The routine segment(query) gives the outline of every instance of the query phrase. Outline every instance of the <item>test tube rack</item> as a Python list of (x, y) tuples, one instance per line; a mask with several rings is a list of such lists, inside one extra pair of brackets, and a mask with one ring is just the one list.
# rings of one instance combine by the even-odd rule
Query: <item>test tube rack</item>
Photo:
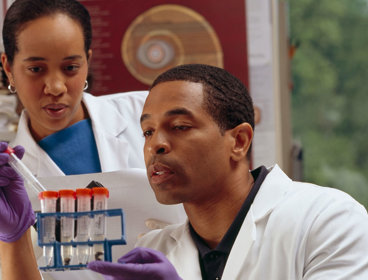
[[(63, 265), (61, 255), (61, 246), (66, 245), (71, 245), (76, 248), (79, 245), (85, 245), (92, 246), (95, 244), (103, 244), (104, 248), (104, 260), (112, 262), (112, 246), (117, 245), (125, 245), (126, 243), (124, 227), (124, 214), (122, 209), (109, 209), (107, 210), (98, 210), (82, 212), (66, 212), (44, 213), (37, 213), (37, 222), (38, 240), (38, 244), (40, 247), (47, 246), (54, 246), (54, 266), (40, 266), (39, 269), (46, 271), (54, 270), (58, 271), (69, 270), (77, 270), (84, 269), (88, 266), (85, 264), (79, 264)], [(117, 239), (107, 239), (99, 241), (86, 241), (80, 242), (76, 241), (66, 242), (61, 242), (57, 241), (51, 242), (42, 242), (43, 222), (43, 217), (54, 217), (59, 220), (63, 217), (67, 217), (76, 219), (81, 216), (85, 216), (88, 215), (91, 219), (96, 215), (100, 215), (102, 214), (107, 217), (120, 216), (121, 226), (121, 238)]]

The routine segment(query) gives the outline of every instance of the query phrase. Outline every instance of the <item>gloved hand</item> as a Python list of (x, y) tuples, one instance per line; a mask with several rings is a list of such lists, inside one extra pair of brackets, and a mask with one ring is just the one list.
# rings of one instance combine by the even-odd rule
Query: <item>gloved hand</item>
[[(8, 146), (6, 142), (0, 142), (0, 240), (6, 242), (13, 242), (19, 239), (22, 235), (35, 221), (35, 216), (31, 204), (24, 186), (23, 179), (17, 174), (15, 170), (7, 164), (9, 160), (10, 156), (4, 152)], [(24, 148), (20, 146), (16, 146), (14, 149), (14, 153), (20, 158), (22, 158), (24, 154)]]
[(88, 268), (103, 275), (106, 280), (144, 280), (148, 279), (157, 280), (181, 280), (172, 264), (168, 260), (163, 253), (152, 249), (137, 247), (118, 259), (118, 263), (105, 262), (101, 261), (93, 261), (88, 264)]

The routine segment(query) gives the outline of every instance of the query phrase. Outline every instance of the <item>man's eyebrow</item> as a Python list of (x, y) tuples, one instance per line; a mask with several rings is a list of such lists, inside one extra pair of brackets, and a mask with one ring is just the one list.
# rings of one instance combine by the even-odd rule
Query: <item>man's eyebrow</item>
[(166, 116), (183, 115), (185, 115), (191, 117), (193, 116), (192, 112), (185, 108), (179, 107), (181, 108), (176, 108), (166, 112), (165, 115)]
[(140, 118), (140, 123), (141, 123), (145, 120), (149, 118), (150, 118), (151, 115), (149, 114), (143, 114)]
[[(34, 56), (26, 58), (22, 61), (28, 62), (29, 60), (30, 62), (35, 61), (45, 61), (48, 59), (41, 57), (37, 57), (35, 56), (33, 57)], [(82, 59), (82, 56), (80, 55), (73, 55), (71, 56), (70, 56), (63, 58), (63, 61), (70, 60), (78, 59)]]
[[(191, 117), (193, 117), (193, 113), (187, 109), (185, 108), (183, 108), (179, 107), (181, 108), (177, 108), (167, 111), (165, 114), (165, 116), (168, 117), (178, 115), (183, 115)], [(143, 114), (140, 119), (141, 124), (144, 120), (145, 120), (151, 117), (151, 114)]]
[(27, 62), (28, 61), (32, 62), (33, 61), (46, 61), (46, 59), (42, 57), (27, 57), (29, 58), (25, 58), (23, 61)]

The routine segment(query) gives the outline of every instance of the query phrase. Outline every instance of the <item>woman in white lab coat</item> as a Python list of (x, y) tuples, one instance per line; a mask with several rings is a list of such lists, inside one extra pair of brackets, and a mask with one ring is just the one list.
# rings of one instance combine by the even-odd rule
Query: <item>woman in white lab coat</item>
[[(3, 26), (3, 39), (5, 52), (1, 55), (2, 64), (9, 81), (9, 90), (17, 94), (24, 108), (15, 140), (12, 144), (24, 146), (26, 151), (23, 160), (35, 175), (41, 177), (114, 171), (128, 168), (144, 168), (143, 151), (144, 140), (140, 128), (139, 120), (146, 94), (145, 92), (123, 93), (100, 97), (95, 97), (84, 92), (87, 87), (88, 64), (92, 56), (91, 43), (92, 31), (89, 13), (84, 6), (75, 0), (16, 0), (7, 11)], [(111, 202), (123, 204), (122, 196), (114, 196)], [(68, 279), (85, 279), (81, 272), (79, 278), (68, 276)], [(65, 275), (60, 278), (65, 279)]]
[(80, 174), (119, 170), (125, 168), (144, 168), (142, 149), (143, 145), (143, 138), (140, 131), (139, 118), (146, 95), (146, 92), (140, 92), (99, 97), (95, 97), (83, 92), (87, 87), (88, 65), (92, 55), (91, 44), (92, 33), (90, 17), (85, 7), (76, 1), (40, 1), (16, 0), (9, 9), (5, 18), (3, 29), (4, 52), (1, 57), (3, 66), (9, 80), (9, 90), (17, 94), (24, 107), (14, 145), (23, 145), (26, 150), (24, 161), (36, 176), (48, 176)]

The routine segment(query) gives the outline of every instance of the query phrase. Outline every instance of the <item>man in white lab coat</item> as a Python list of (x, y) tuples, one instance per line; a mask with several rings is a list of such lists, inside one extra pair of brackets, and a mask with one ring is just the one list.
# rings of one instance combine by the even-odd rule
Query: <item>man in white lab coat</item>
[[(338, 190), (305, 183), (294, 182), (285, 175), (277, 165), (268, 169), (262, 166), (250, 172), (249, 156), (254, 127), (252, 102), (246, 89), (237, 79), (222, 69), (203, 65), (184, 65), (170, 70), (157, 78), (150, 91), (141, 116), (141, 124), (145, 140), (144, 152), (148, 178), (158, 201), (165, 204), (183, 203), (188, 217), (187, 224), (173, 225), (147, 234), (138, 241), (138, 246), (153, 248), (163, 252), (173, 265), (182, 279), (253, 279), (257, 280), (336, 279), (368, 279), (368, 218), (366, 210), (350, 196)], [(114, 264), (92, 263), (89, 268), (123, 280), (128, 264)]]
[[(243, 84), (223, 69), (204, 65), (182, 65), (167, 71), (156, 79), (147, 98), (141, 118), (141, 125), (145, 139), (144, 153), (148, 178), (158, 201), (165, 204), (183, 203), (189, 220), (184, 224), (169, 226), (161, 230), (150, 232), (141, 238), (137, 246), (148, 247), (161, 251), (163, 255), (154, 250), (137, 248), (121, 258), (118, 263), (90, 262), (89, 268), (113, 279), (159, 279), (164, 280), (189, 279), (249, 279), (262, 280), (335, 279), (358, 280), (368, 279), (368, 216), (365, 208), (347, 194), (337, 190), (305, 183), (293, 182), (276, 165), (268, 169), (264, 165), (250, 172), (250, 150), (254, 126), (252, 100)], [(14, 251), (26, 238), (25, 234), (13, 244), (0, 242), (1, 256), (8, 265), (15, 256), (20, 257), (28, 254)], [(7, 234), (3, 233), (3, 240), (10, 240)], [(5, 215), (1, 215), (3, 223), (7, 222)], [(7, 266), (6, 271), (10, 272), (15, 270)], [(19, 234), (23, 233), (26, 227), (21, 227)]]

